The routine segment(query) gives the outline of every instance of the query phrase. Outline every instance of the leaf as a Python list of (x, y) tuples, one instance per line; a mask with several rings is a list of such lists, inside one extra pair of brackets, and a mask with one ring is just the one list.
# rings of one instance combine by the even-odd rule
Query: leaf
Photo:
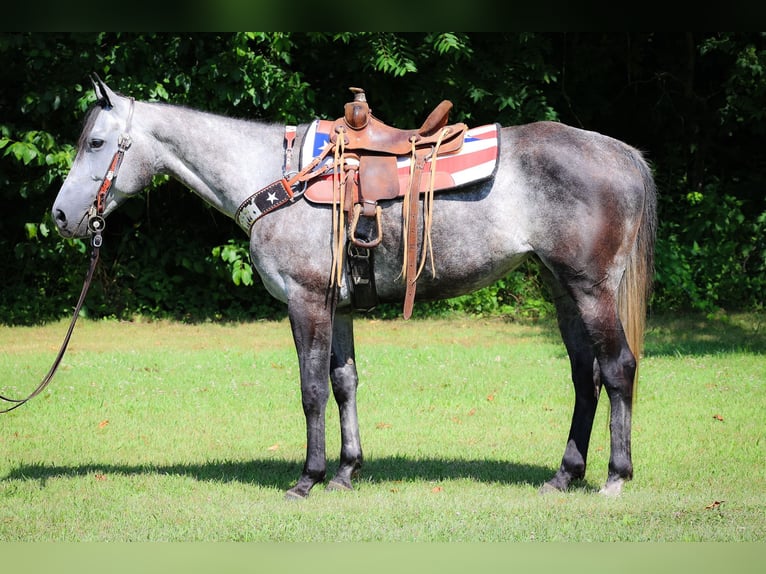
[(379, 422), (374, 426), (379, 429), (384, 429), (391, 428), (392, 426), (392, 424), (383, 422)]
[(17, 160), (21, 160), (26, 166), (39, 154), (34, 144), (30, 144), (22, 142), (15, 142), (8, 147), (5, 155), (13, 155)]
[(106, 481), (107, 479), (106, 475), (101, 473), (97, 473), (94, 475), (96, 480), (101, 481)]
[(25, 227), (25, 231), (28, 239), (37, 239), (38, 226), (34, 223), (26, 223), (24, 227)]
[(715, 501), (705, 507), (706, 510), (709, 510), (718, 508), (726, 501), (720, 500), (722, 501)]
[(488, 395), (486, 400), (490, 402), (494, 401), (495, 397), (494, 393), (492, 393)]
[(108, 419), (104, 419), (106, 420), (102, 420), (98, 425), (98, 428), (101, 429), (105, 428), (109, 424), (109, 420)]
[(724, 420), (723, 416), (719, 414), (715, 414), (713, 417), (715, 420), (723, 422)]
[(431, 492), (434, 493), (439, 493), (443, 491), (443, 487), (439, 486), (436, 486), (432, 488)]
[(278, 443), (275, 443), (267, 448), (268, 451), (275, 451), (279, 449), (280, 447)]

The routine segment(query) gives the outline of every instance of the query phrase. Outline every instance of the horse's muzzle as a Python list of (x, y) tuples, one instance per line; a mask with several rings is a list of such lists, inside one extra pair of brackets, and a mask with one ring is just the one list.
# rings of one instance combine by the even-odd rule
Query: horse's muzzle
[(89, 233), (87, 212), (79, 222), (73, 222), (68, 219), (66, 212), (58, 208), (54, 208), (52, 212), (52, 216), (56, 224), (59, 233), (62, 237), (69, 238), (79, 238), (86, 237)]

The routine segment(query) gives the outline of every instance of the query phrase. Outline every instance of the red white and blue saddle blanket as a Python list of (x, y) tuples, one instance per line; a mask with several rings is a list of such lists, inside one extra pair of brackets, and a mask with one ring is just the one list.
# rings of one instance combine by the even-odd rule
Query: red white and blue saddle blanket
[[(496, 170), (499, 151), (499, 124), (491, 124), (469, 129), (466, 133), (462, 147), (456, 152), (440, 155), (436, 159), (434, 191), (440, 191), (452, 189), (487, 179), (493, 176)], [(320, 155), (330, 143), (330, 133), (334, 122), (327, 120), (316, 120), (310, 124), (303, 141), (300, 158), (300, 169), (304, 168)], [(317, 167), (314, 172), (325, 170), (324, 174), (312, 179), (304, 196), (311, 201), (321, 203), (329, 203), (333, 202), (332, 175), (334, 157), (328, 153), (324, 163)], [(397, 168), (400, 184), (400, 196), (404, 195), (409, 183), (411, 156), (405, 155), (397, 158)], [(429, 161), (424, 168), (424, 175), (421, 179), (421, 191), (426, 191), (430, 186), (430, 179), (431, 166)], [(354, 159), (347, 158), (348, 163)]]

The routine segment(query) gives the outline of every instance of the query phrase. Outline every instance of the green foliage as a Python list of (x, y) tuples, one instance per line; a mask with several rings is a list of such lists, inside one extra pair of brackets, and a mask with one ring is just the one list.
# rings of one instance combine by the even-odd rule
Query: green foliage
[(711, 185), (705, 193), (697, 192), (689, 193), (686, 198), (686, 215), (681, 224), (671, 220), (663, 222), (657, 254), (657, 281), (662, 287), (654, 302), (661, 307), (670, 308), (690, 307), (707, 312), (713, 312), (732, 301), (747, 302), (751, 308), (763, 308), (762, 296), (766, 291), (766, 211), (746, 217), (745, 202), (730, 195), (718, 195), (717, 186)]
[[(555, 309), (541, 280), (538, 260), (528, 260), (517, 270), (490, 286), (469, 294), (446, 300), (416, 303), (412, 316), (416, 318), (437, 317), (444, 317), (456, 314), (483, 317), (501, 316), (513, 320), (541, 320), (554, 316)], [(374, 317), (393, 318), (401, 316), (402, 310), (401, 305), (385, 304), (373, 310), (370, 315)]]
[(766, 133), (766, 111), (762, 105), (766, 95), (766, 48), (756, 39), (743, 42), (740, 36), (732, 33), (725, 33), (706, 39), (701, 44), (699, 49), (701, 56), (726, 56), (732, 63), (730, 76), (726, 78), (723, 84), (724, 97), (720, 109), (720, 114), (723, 124), (730, 129), (746, 126), (762, 134)]
[[(655, 309), (761, 308), (766, 292), (764, 244), (766, 169), (764, 98), (766, 94), (766, 35), (762, 33), (684, 33), (576, 34), (431, 32), (427, 33), (357, 32), (323, 33), (261, 32), (174, 34), (110, 33), (2, 33), (0, 39), (3, 80), (0, 84), (0, 195), (5, 211), (0, 223), (0, 267), (4, 281), (0, 296), (0, 323), (35, 323), (67, 315), (76, 298), (87, 262), (87, 244), (59, 239), (49, 215), (50, 205), (71, 164), (84, 115), (94, 99), (87, 75), (94, 70), (119, 91), (144, 99), (173, 102), (217, 113), (295, 124), (317, 117), (336, 117), (348, 97), (347, 86), (364, 87), (376, 115), (393, 125), (416, 125), (443, 98), (454, 102), (452, 118), (474, 125), (493, 122), (509, 125), (549, 118), (612, 135), (647, 151), (660, 189)], [(267, 294), (248, 262), (247, 245), (234, 225), (181, 192), (177, 183), (158, 177), (142, 199), (110, 218), (102, 269), (86, 306), (89, 315), (124, 317), (140, 313), (201, 319), (268, 316), (284, 312)], [(438, 314), (454, 312), (521, 317), (547, 316), (551, 312), (532, 264), (477, 294), (416, 307), (416, 313)], [(378, 315), (399, 314), (399, 309), (383, 307)], [(209, 232), (189, 232), (191, 225)]]
[(212, 253), (215, 258), (219, 258), (225, 262), (231, 273), (232, 282), (236, 285), (253, 285), (253, 270), (250, 264), (250, 256), (246, 243), (230, 240), (227, 244), (214, 247)]
[(377, 71), (397, 77), (403, 76), (409, 73), (413, 73), (417, 72), (417, 66), (414, 61), (414, 56), (405, 41), (393, 33), (383, 33), (372, 35), (372, 47), (376, 54), (373, 67)]

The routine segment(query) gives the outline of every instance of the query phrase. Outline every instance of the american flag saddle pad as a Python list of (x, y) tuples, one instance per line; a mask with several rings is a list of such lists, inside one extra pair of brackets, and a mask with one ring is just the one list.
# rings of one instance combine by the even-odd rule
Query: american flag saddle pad
[[(437, 155), (434, 182), (434, 191), (445, 191), (481, 181), (492, 177), (496, 170), (499, 150), (498, 141), (499, 125), (494, 123), (470, 129), (466, 133), (462, 147), (454, 153)], [(309, 165), (330, 143), (330, 132), (334, 122), (327, 120), (316, 120), (310, 124), (303, 141), (300, 154), (301, 169)], [(333, 203), (333, 155), (329, 153), (321, 166), (316, 167), (314, 173), (325, 168), (322, 175), (312, 178), (305, 193), (307, 199), (316, 203)], [(400, 196), (404, 196), (409, 183), (411, 155), (397, 157), (397, 170), (400, 186)], [(431, 179), (431, 163), (426, 162), (420, 183), (422, 192), (429, 190)], [(346, 158), (349, 163), (356, 161), (352, 158)]]

